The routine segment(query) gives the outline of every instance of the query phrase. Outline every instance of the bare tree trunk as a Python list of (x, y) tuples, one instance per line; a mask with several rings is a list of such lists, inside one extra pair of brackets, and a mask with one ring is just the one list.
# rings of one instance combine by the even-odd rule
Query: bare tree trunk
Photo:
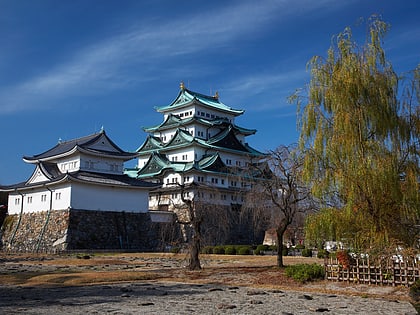
[(277, 267), (284, 267), (283, 258), (283, 236), (285, 232), (286, 228), (276, 228), (277, 242), (277, 248), (278, 246), (277, 255)]
[(190, 249), (190, 260), (188, 265), (188, 269), (191, 270), (199, 270), (201, 269), (200, 258), (200, 238), (196, 235), (194, 235), (192, 241)]

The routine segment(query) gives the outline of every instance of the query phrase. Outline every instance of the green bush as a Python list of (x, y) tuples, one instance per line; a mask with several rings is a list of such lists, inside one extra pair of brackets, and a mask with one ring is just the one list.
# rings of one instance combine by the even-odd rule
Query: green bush
[(324, 267), (315, 263), (313, 264), (300, 264), (287, 266), (285, 270), (287, 276), (292, 278), (297, 281), (302, 282), (312, 281), (318, 279), (323, 279), (325, 274), (325, 272)]
[(241, 246), (243, 247), (239, 247), (238, 251), (236, 252), (240, 255), (250, 255), (251, 253), (251, 247), (247, 246)]
[(414, 302), (418, 303), (420, 300), (420, 280), (416, 280), (410, 287), (409, 291), (409, 295), (414, 301)]
[(287, 246), (283, 245), (282, 250), (282, 256), (288, 256), (289, 248), (288, 250)]
[(172, 253), (179, 253), (181, 250), (181, 248), (179, 247), (172, 247), (170, 251)]
[(254, 254), (257, 255), (264, 255), (264, 251), (266, 251), (270, 248), (269, 247), (268, 245), (264, 245), (260, 244), (262, 245), (258, 245), (254, 251)]
[(269, 250), (275, 252), (277, 252), (278, 248), (277, 245), (270, 245), (268, 249)]
[(221, 255), (225, 254), (225, 250), (224, 246), (214, 246), (213, 249), (213, 254), (217, 254)]
[(302, 251), (302, 256), (305, 257), (312, 257), (312, 250), (308, 248), (304, 248)]
[(225, 254), (228, 255), (234, 255), (236, 254), (236, 250), (235, 246), (229, 245), (230, 246), (225, 246), (224, 251)]
[(202, 248), (201, 253), (206, 254), (213, 254), (213, 246), (206, 246)]
[(295, 247), (295, 249), (301, 250), (299, 249), (305, 249), (305, 246), (302, 244), (297, 244)]
[(328, 251), (324, 249), (320, 249), (317, 254), (317, 258), (327, 258), (329, 257), (329, 253)]

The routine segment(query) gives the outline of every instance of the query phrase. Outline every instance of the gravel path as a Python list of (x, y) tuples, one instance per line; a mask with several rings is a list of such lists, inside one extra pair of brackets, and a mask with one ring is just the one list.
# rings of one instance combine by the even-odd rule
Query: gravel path
[(176, 283), (140, 282), (108, 285), (98, 285), (74, 287), (44, 287), (0, 286), (0, 314), (145, 314), (285, 314), (314, 314), (318, 313), (339, 314), (418, 314), (409, 302), (339, 295), (330, 295), (277, 290), (269, 290), (244, 287), (231, 287), (207, 284), (203, 285), (193, 285)]

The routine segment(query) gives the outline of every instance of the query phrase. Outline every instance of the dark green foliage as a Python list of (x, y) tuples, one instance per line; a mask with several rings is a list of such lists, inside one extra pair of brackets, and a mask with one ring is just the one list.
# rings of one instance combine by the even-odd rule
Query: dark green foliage
[(225, 254), (225, 250), (224, 246), (214, 246), (213, 249), (213, 254), (218, 254), (220, 255)]
[(268, 245), (264, 245), (260, 244), (262, 245), (258, 245), (254, 251), (254, 254), (257, 255), (264, 255), (264, 252), (269, 250), (269, 246)]
[(282, 252), (282, 256), (288, 256), (289, 249), (285, 246), (283, 244)]
[(181, 247), (172, 247), (170, 251), (172, 252), (170, 253), (179, 253), (181, 249), (179, 248)]
[(327, 258), (329, 257), (329, 253), (328, 251), (324, 249), (320, 249), (317, 254), (317, 258)]
[(292, 278), (297, 281), (302, 282), (312, 281), (318, 279), (323, 279), (325, 274), (325, 271), (323, 266), (313, 263), (315, 264), (299, 264), (295, 265), (287, 266), (285, 270), (287, 276)]
[(295, 249), (299, 250), (300, 249), (304, 249), (305, 247), (303, 244), (299, 244), (295, 246)]
[(251, 252), (251, 247), (249, 246), (243, 246), (238, 249), (238, 254), (241, 255), (250, 255), (252, 251)]
[(211, 246), (206, 246), (203, 248), (202, 249), (201, 253), (204, 254), (213, 254), (213, 247)]
[(235, 246), (229, 245), (227, 246), (225, 246), (224, 251), (225, 254), (228, 255), (234, 255), (236, 254), (236, 250)]
[(414, 282), (415, 283), (411, 285), (409, 293), (410, 297), (416, 302), (420, 302), (420, 280), (418, 280)]
[(302, 248), (302, 256), (305, 257), (312, 257), (312, 250), (308, 248), (304, 248), (303, 250)]

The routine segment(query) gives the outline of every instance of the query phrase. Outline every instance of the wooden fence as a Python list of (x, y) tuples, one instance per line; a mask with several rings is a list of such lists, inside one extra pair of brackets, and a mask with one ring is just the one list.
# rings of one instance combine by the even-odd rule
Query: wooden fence
[(350, 283), (368, 284), (401, 286), (411, 286), (416, 280), (420, 279), (420, 262), (416, 259), (391, 259), (379, 262), (372, 262), (368, 259), (353, 259), (349, 266), (344, 266), (338, 262), (338, 259), (325, 259), (325, 279), (333, 281), (346, 281)]

